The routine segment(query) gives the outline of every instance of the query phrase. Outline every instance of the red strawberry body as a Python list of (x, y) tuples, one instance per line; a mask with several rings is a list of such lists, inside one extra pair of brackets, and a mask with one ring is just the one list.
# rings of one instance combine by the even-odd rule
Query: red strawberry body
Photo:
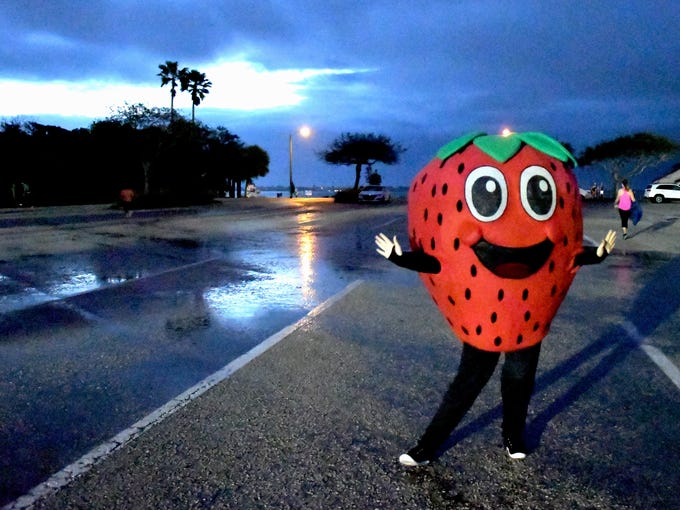
[[(469, 142), (458, 150), (443, 150), (415, 176), (408, 197), (409, 240), (413, 250), (421, 249), (439, 260), (442, 270), (436, 274), (420, 274), (423, 282), (454, 332), (463, 341), (486, 351), (511, 351), (535, 345), (543, 339), (576, 273), (575, 258), (582, 249), (583, 230), (579, 190), (568, 160), (557, 151), (550, 155), (518, 139), (506, 141), (484, 135), (478, 144)], [(485, 140), (503, 147), (509, 143), (515, 144), (511, 156), (503, 149), (500, 161), (483, 150)], [(527, 133), (525, 138), (531, 142), (536, 134)]]

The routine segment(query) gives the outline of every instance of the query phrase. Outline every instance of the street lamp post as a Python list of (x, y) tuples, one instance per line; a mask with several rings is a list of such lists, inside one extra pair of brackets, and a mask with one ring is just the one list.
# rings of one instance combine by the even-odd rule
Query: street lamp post
[[(289, 136), (289, 182), (290, 198), (293, 198), (295, 191), (295, 187), (293, 181), (293, 135), (292, 132)], [(311, 130), (308, 126), (304, 126), (299, 129), (298, 134), (304, 138), (308, 138), (311, 134)]]

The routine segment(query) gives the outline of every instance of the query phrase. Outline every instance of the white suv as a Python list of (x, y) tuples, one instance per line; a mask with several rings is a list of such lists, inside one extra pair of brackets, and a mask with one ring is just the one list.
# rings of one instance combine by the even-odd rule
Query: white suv
[(671, 183), (655, 183), (647, 186), (644, 193), (644, 197), (654, 202), (659, 203), (672, 200), (680, 200), (680, 185)]

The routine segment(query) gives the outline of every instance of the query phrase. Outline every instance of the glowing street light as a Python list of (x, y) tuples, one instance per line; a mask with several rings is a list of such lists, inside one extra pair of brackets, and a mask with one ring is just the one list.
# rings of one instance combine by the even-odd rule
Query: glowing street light
[(303, 126), (299, 129), (299, 133), (303, 138), (307, 138), (311, 136), (311, 130), (307, 125)]
[[(290, 198), (293, 198), (295, 191), (295, 187), (293, 181), (293, 137), (292, 132), (289, 137), (289, 180)], [(311, 129), (307, 126), (302, 126), (298, 131), (299, 135), (304, 138), (309, 138), (311, 135)]]

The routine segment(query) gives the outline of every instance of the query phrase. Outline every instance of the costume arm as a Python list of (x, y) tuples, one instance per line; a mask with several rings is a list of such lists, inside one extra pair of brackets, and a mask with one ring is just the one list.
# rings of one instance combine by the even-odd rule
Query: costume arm
[(440, 272), (441, 268), (440, 263), (436, 257), (429, 255), (422, 251), (403, 252), (396, 236), (391, 240), (381, 233), (376, 236), (375, 241), (378, 247), (376, 251), (383, 256), (398, 266), (424, 273), (428, 273), (435, 274)]
[(601, 263), (609, 254), (612, 251), (615, 244), (616, 232), (611, 229), (597, 247), (590, 246), (584, 247), (583, 251), (576, 256), (574, 264), (576, 266), (580, 266)]

